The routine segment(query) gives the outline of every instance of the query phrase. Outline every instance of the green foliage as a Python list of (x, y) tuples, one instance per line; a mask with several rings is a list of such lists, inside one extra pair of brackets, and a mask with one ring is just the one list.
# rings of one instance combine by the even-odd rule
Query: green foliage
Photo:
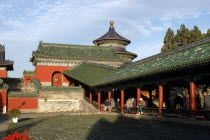
[(1, 78), (0, 81), (0, 91), (2, 89), (7, 90), (9, 87), (9, 85), (5, 83), (4, 82)]
[(193, 26), (195, 27), (191, 30), (190, 31), (189, 43), (202, 39), (202, 37), (203, 37), (201, 32), (197, 26)]
[(185, 96), (189, 94), (189, 92), (187, 88), (184, 88), (183, 91), (183, 95), (185, 95)]
[(208, 29), (206, 34), (203, 34), (204, 37), (209, 37), (210, 35), (210, 29)]
[(11, 109), (13, 110), (9, 111), (9, 115), (13, 118), (19, 117), (21, 115), (21, 111), (18, 109)]
[(200, 94), (199, 93), (201, 90), (203, 93), (204, 89), (205, 87), (206, 89), (206, 85), (196, 85), (196, 94)]
[(174, 34), (173, 29), (172, 31), (169, 27), (166, 33), (166, 36), (164, 38), (164, 44), (161, 50), (161, 52), (176, 48), (177, 46), (176, 42), (174, 38)]
[(181, 46), (194, 42), (203, 38), (206, 37), (210, 36), (210, 30), (209, 28), (206, 34), (202, 34), (202, 33), (197, 26), (193, 26), (195, 27), (191, 30), (187, 29), (184, 24), (181, 24), (180, 29), (178, 29), (176, 35), (174, 35), (173, 29), (172, 31), (169, 27), (164, 38), (164, 44), (161, 50), (161, 52), (168, 51), (168, 50), (176, 48), (177, 46)]
[(189, 43), (189, 38), (190, 32), (188, 28), (186, 28), (184, 24), (181, 24), (180, 28), (181, 29), (177, 30), (177, 34), (175, 35), (175, 39), (178, 45), (179, 44), (183, 44), (184, 45)]

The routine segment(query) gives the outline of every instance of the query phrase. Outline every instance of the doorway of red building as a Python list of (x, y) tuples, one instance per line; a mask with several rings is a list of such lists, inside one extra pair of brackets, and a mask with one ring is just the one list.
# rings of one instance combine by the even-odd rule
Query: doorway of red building
[(54, 74), (53, 72), (52, 79), (52, 86), (62, 86), (62, 74), (59, 72), (55, 72)]

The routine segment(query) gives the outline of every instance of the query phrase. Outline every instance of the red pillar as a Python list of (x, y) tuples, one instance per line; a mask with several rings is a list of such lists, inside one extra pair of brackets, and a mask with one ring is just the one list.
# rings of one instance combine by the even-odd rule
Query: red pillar
[(124, 90), (122, 88), (121, 93), (121, 99), (120, 103), (121, 111), (119, 112), (123, 112), (124, 104)]
[(136, 105), (138, 105), (138, 103), (141, 97), (141, 92), (140, 88), (137, 88), (137, 94)]
[(108, 100), (111, 100), (112, 96), (111, 98), (111, 91), (108, 91)]
[(86, 91), (84, 89), (84, 97), (86, 97)]
[(162, 115), (163, 103), (163, 86), (161, 85), (158, 86), (159, 90), (159, 101), (158, 114), (161, 115)]
[(100, 110), (101, 106), (101, 94), (102, 93), (98, 92), (98, 110)]
[(90, 100), (90, 104), (92, 104), (92, 93), (90, 91), (90, 98), (89, 96)]
[(1, 107), (4, 114), (7, 113), (7, 105), (8, 107), (7, 102), (7, 90), (0, 90), (0, 109)]
[(189, 99), (190, 97), (190, 103), (189, 101), (190, 104), (189, 105), (191, 113), (191, 117), (194, 117), (193, 112), (194, 109), (195, 111), (196, 107), (196, 87), (194, 82), (192, 81), (190, 81), (190, 94)]

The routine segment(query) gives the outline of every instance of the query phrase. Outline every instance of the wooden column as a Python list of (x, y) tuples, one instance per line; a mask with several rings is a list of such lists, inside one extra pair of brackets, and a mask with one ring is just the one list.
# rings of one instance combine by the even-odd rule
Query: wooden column
[(98, 92), (98, 110), (101, 110), (101, 94), (102, 93)]
[(137, 89), (137, 96), (136, 101), (136, 105), (138, 105), (138, 103), (141, 97), (141, 91), (139, 87)]
[(90, 97), (89, 95), (90, 100), (90, 104), (92, 104), (92, 92), (90, 92)]
[(108, 100), (111, 100), (112, 96), (111, 98), (111, 91), (109, 89), (108, 94)]
[(158, 86), (159, 90), (159, 100), (158, 113), (160, 115), (162, 115), (163, 103), (163, 93), (164, 95), (163, 90), (163, 86), (161, 85)]
[(190, 105), (189, 103), (190, 111), (191, 112), (190, 115), (192, 117), (194, 117), (193, 112), (194, 109), (195, 111), (196, 107), (196, 87), (194, 82), (192, 81), (190, 81), (190, 94), (189, 98), (190, 102), (189, 100)]
[(86, 91), (84, 89), (84, 97), (86, 97)]
[(121, 96), (120, 105), (121, 109), (120, 112), (123, 112), (124, 104), (124, 90), (122, 88), (121, 92)]

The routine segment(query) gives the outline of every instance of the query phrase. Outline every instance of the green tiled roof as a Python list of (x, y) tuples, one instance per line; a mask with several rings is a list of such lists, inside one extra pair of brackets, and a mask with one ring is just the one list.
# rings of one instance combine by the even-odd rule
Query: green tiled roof
[(61, 44), (43, 43), (41, 41), (38, 47), (38, 50), (34, 51), (32, 54), (34, 56), (52, 57), (55, 58), (63, 58), (85, 60), (122, 60), (125, 58), (117, 55), (116, 56), (111, 46), (105, 47), (106, 46), (101, 47), (97, 46), (93, 46), (75, 45)]
[(135, 78), (162, 72), (178, 69), (186, 68), (190, 66), (201, 64), (205, 63), (210, 62), (210, 43), (207, 44), (183, 50), (179, 52), (174, 53), (160, 57), (157, 56), (157, 58), (152, 60), (146, 61), (141, 61), (134, 63), (134, 64), (127, 67), (121, 69), (112, 75), (101, 80), (93, 86), (105, 84), (121, 81), (123, 80)]
[(65, 71), (62, 73), (81, 82), (89, 86), (92, 86), (99, 82), (101, 80), (111, 75), (116, 72), (116, 70), (112, 68), (108, 67), (101, 66), (93, 64), (83, 63), (75, 67)]
[(193, 66), (202, 64), (210, 62), (210, 38), (207, 38), (185, 46), (171, 50), (167, 52), (158, 54), (133, 63), (125, 67), (121, 68), (117, 70), (106, 69), (102, 67), (98, 66), (93, 66), (89, 64), (82, 64), (77, 67), (73, 68), (63, 73), (77, 80), (90, 86), (98, 86), (116, 82), (118, 82), (139, 77), (147, 76), (150, 75), (163, 72), (179, 69), (187, 68)]
[(8, 97), (38, 97), (38, 93), (36, 92), (25, 92), (15, 91), (11, 91), (8, 93)]
[(23, 75), (35, 75), (35, 71), (28, 71), (24, 70)]

